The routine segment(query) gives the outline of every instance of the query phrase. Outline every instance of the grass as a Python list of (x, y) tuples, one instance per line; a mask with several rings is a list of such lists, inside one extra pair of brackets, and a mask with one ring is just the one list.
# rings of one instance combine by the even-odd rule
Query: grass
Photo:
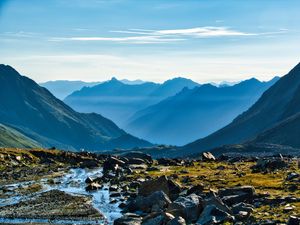
[[(243, 185), (250, 185), (254, 187), (257, 193), (264, 194), (269, 194), (271, 198), (286, 196), (300, 197), (300, 190), (292, 192), (288, 190), (288, 186), (291, 182), (286, 181), (287, 174), (290, 172), (295, 172), (300, 173), (300, 170), (297, 166), (297, 162), (294, 160), (288, 170), (282, 170), (271, 173), (252, 173), (251, 167), (256, 163), (250, 162), (241, 162), (232, 164), (225, 162), (198, 162), (193, 166), (189, 167), (181, 166), (173, 166), (167, 167), (159, 165), (160, 171), (152, 171), (147, 174), (153, 177), (157, 177), (163, 175), (171, 176), (175, 174), (177, 175), (175, 181), (182, 185), (184, 187), (189, 187), (198, 184), (203, 184), (205, 188), (205, 191), (209, 191), (210, 189), (217, 190), (225, 188)], [(300, 215), (300, 203), (292, 203), (295, 207), (293, 211), (289, 212), (284, 212), (284, 206), (281, 205), (271, 208), (267, 206), (263, 206), (256, 209), (253, 215), (254, 219), (257, 220), (275, 219), (283, 222), (287, 220), (290, 215)], [(190, 178), (188, 183), (183, 182), (185, 177)], [(141, 177), (141, 173), (137, 173), (134, 178)]]

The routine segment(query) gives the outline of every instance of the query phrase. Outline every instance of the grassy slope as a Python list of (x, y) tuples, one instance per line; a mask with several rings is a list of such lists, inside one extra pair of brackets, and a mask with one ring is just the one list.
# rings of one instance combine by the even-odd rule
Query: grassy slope
[[(292, 183), (285, 180), (289, 172), (295, 172), (300, 173), (300, 168), (298, 168), (296, 161), (293, 161), (289, 169), (287, 170), (282, 170), (271, 173), (252, 173), (251, 168), (255, 163), (251, 162), (240, 162), (236, 163), (218, 162), (205, 162), (195, 163), (195, 165), (190, 167), (180, 166), (171, 166), (169, 167), (161, 166), (160, 171), (148, 172), (148, 175), (154, 177), (164, 175), (170, 176), (174, 174), (178, 175), (175, 181), (186, 187), (198, 184), (203, 184), (206, 191), (213, 190), (218, 190), (224, 188), (245, 185), (250, 185), (255, 187), (257, 193), (264, 194), (269, 193), (271, 198), (286, 196), (300, 197), (300, 191), (299, 189), (293, 192), (288, 189)], [(253, 215), (256, 220), (275, 219), (283, 222), (287, 220), (290, 215), (300, 215), (300, 202), (290, 204), (296, 208), (290, 212), (284, 212), (285, 205), (279, 205), (275, 207), (263, 206), (255, 209)], [(139, 173), (133, 178), (136, 179), (142, 175)], [(184, 182), (187, 176), (190, 182)]]
[(0, 124), (0, 147), (5, 147), (24, 148), (35, 148), (40, 146), (38, 143), (31, 139), (25, 136), (19, 132), (13, 129), (2, 124)]

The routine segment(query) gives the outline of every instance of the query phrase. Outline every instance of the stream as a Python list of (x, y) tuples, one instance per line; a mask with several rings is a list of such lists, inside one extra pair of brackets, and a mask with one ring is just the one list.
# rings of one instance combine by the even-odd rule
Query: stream
[[(108, 186), (104, 186), (104, 188), (100, 190), (93, 192), (86, 192), (85, 189), (86, 186), (85, 181), (87, 177), (97, 177), (102, 176), (102, 168), (100, 169), (91, 170), (76, 168), (77, 169), (72, 169), (62, 177), (56, 178), (54, 180), (54, 184), (49, 184), (48, 179), (43, 179), (39, 181), (31, 181), (1, 186), (0, 187), (10, 191), (15, 191), (19, 186), (25, 187), (37, 183), (41, 184), (43, 188), (42, 191), (37, 192), (33, 194), (23, 195), (13, 195), (9, 197), (4, 199), (0, 199), (0, 207), (13, 204), (30, 199), (33, 195), (55, 189), (71, 194), (75, 194), (86, 195), (92, 196), (93, 206), (102, 213), (105, 217), (103, 221), (78, 220), (74, 221), (68, 220), (51, 220), (51, 224), (113, 224), (114, 220), (122, 216), (120, 208), (118, 206), (119, 202), (111, 205), (110, 200)], [(0, 223), (49, 223), (48, 219), (33, 219), (13, 218), (15, 219), (1, 218), (0, 216)]]

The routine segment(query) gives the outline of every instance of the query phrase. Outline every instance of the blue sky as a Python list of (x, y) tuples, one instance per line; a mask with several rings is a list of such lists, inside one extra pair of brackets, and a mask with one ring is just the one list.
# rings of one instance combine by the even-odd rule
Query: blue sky
[(300, 45), (300, 1), (292, 0), (166, 0), (0, 0), (0, 62), (12, 65), (22, 73), (40, 82), (44, 81), (61, 79), (95, 81), (108, 79), (113, 76), (120, 78), (151, 80), (159, 82), (177, 76), (183, 76), (199, 82), (218, 81), (226, 80), (231, 81), (246, 79), (253, 76), (265, 81), (276, 75), (284, 75), (299, 61)]

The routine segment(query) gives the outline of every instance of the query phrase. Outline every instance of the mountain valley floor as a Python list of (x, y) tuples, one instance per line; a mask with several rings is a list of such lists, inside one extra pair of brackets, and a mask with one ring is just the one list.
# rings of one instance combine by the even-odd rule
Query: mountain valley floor
[[(279, 154), (267, 157), (231, 156), (222, 155), (216, 158), (210, 153), (203, 153), (196, 159), (171, 159), (163, 158), (154, 160), (150, 155), (138, 152), (131, 152), (118, 156), (105, 155), (85, 152), (76, 153), (57, 150), (35, 149), (21, 149), (1, 148), (0, 155), (0, 223), (11, 223), (16, 219), (14, 224), (34, 223), (39, 224), (52, 224), (59, 223), (67, 224), (71, 221), (83, 224), (96, 224), (100, 221), (107, 224), (123, 225), (136, 224), (229, 224), (299, 224), (300, 208), (300, 172), (299, 157), (283, 156)], [(111, 210), (102, 209), (94, 198), (97, 194), (107, 192), (107, 205)], [(56, 190), (58, 186), (67, 186), (71, 189)], [(71, 190), (76, 190), (82, 189), (81, 195), (74, 194)], [(79, 171), (81, 175), (77, 177), (75, 173), (69, 171)], [(61, 178), (68, 176), (67, 182)], [(120, 214), (112, 216), (116, 211)]]

